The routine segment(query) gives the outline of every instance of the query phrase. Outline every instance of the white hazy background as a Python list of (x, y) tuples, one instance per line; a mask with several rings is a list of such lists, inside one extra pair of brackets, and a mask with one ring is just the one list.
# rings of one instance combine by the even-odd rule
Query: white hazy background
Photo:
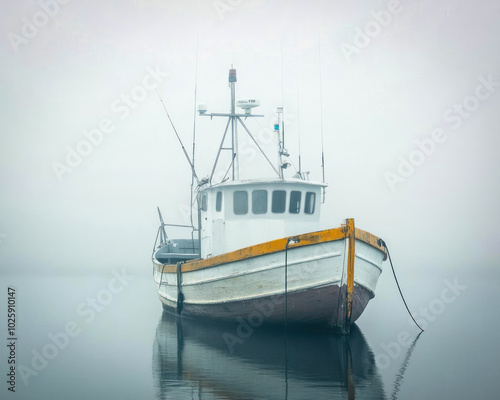
[[(371, 13), (388, 8), (386, 1), (164, 0), (83, 1), (75, 0), (62, 5), (31, 38), (12, 46), (12, 34), (21, 35), (26, 19), (31, 22), (41, 9), (39, 1), (10, 2), (2, 5), (0, 52), (0, 184), (0, 264), (3, 274), (33, 271), (62, 274), (107, 272), (112, 268), (124, 267), (133, 272), (151, 271), (150, 256), (158, 224), (156, 205), (160, 206), (167, 222), (184, 224), (189, 200), (190, 170), (155, 92), (151, 90), (125, 117), (112, 108), (115, 101), (142, 83), (150, 68), (166, 74), (157, 87), (189, 153), (193, 128), (196, 59), (198, 54), (197, 102), (206, 102), (210, 112), (227, 112), (229, 107), (228, 70), (233, 64), (238, 73), (237, 98), (256, 97), (263, 103), (255, 112), (267, 115), (259, 121), (263, 127), (273, 126), (276, 107), (283, 104), (287, 118), (287, 148), (298, 165), (298, 134), (300, 130), (303, 169), (311, 171), (312, 180), (321, 180), (321, 122), (326, 158), (327, 201), (322, 210), (322, 226), (338, 227), (344, 218), (355, 217), (356, 225), (385, 239), (399, 271), (405, 278), (438, 270), (449, 276), (477, 273), (498, 280), (499, 252), (499, 168), (500, 86), (454, 129), (443, 117), (444, 112), (473, 94), (481, 78), (500, 81), (500, 4), (496, 1), (401, 1), (398, 14), (363, 48), (346, 58), (341, 44), (353, 45), (358, 27), (362, 31), (374, 18)], [(392, 191), (384, 174), (397, 171), (400, 161), (417, 149), (414, 141), (429, 138), (437, 127), (446, 131), (447, 139)], [(197, 169), (200, 176), (209, 175), (225, 122), (197, 118)], [(104, 118), (112, 121), (114, 128), (70, 173), (63, 173), (61, 182), (53, 169), (54, 162), (65, 163), (68, 147), (75, 149), (85, 137), (83, 132), (97, 128)], [(241, 177), (273, 175), (263, 159), (254, 154), (241, 138), (246, 153), (241, 158)], [(272, 161), (275, 157), (273, 144), (263, 143)], [(248, 124), (257, 134), (262, 128), (252, 120)]]

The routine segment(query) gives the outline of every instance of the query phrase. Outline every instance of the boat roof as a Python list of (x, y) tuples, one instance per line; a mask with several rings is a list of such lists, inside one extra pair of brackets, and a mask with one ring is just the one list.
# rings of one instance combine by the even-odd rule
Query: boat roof
[(208, 190), (214, 188), (219, 188), (237, 186), (243, 186), (266, 185), (272, 186), (274, 185), (293, 184), (297, 184), (309, 186), (322, 187), (327, 187), (328, 185), (324, 183), (318, 182), (309, 181), (301, 179), (295, 178), (282, 179), (276, 178), (267, 178), (263, 179), (234, 180), (228, 180), (223, 182), (211, 185), (204, 188), (201, 190)]

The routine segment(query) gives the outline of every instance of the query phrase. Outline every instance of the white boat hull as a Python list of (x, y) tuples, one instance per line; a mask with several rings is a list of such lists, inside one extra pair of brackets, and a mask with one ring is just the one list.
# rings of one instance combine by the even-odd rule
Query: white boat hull
[[(166, 309), (179, 312), (186, 316), (215, 318), (226, 320), (244, 319), (251, 320), (256, 324), (267, 323), (281, 323), (286, 319), (289, 324), (318, 324), (332, 326), (337, 326), (345, 299), (342, 292), (346, 285), (347, 239), (340, 239), (299, 246), (226, 262), (204, 268), (189, 271), (186, 264), (179, 271), (166, 268), (155, 260), (154, 276), (160, 299)], [(357, 238), (355, 244), (354, 277), (351, 323), (357, 320), (372, 297), (373, 298), (385, 253), (379, 248)]]

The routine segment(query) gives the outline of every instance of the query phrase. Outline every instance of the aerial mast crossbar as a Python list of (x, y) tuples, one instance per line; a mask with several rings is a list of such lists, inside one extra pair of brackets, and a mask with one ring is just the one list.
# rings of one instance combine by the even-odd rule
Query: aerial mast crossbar
[[(238, 133), (237, 128), (239, 122), (267, 161), (279, 177), (282, 178), (282, 175), (269, 159), (241, 118), (256, 117), (264, 117), (264, 115), (257, 115), (251, 114), (251, 108), (258, 106), (261, 102), (251, 99), (245, 105), (243, 100), (238, 100), (238, 106), (244, 109), (245, 113), (236, 113), (236, 107), (235, 84), (237, 82), (236, 71), (231, 65), (228, 81), (231, 93), (231, 109), (230, 113), (207, 113), (205, 104), (199, 105), (198, 110), (200, 116), (219, 117), (227, 117), (228, 121), (217, 154), (211, 173), (209, 181), (211, 184), (219, 160), (220, 154), (222, 150), (231, 150), (232, 154), (230, 168), (232, 171), (232, 180), (239, 180), (239, 167), (238, 144)], [(231, 126), (231, 147), (224, 147), (224, 145), (230, 124)]]

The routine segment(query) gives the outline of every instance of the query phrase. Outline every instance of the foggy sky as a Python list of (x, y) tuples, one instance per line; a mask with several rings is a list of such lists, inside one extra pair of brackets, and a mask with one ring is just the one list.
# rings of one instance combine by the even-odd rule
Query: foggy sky
[[(90, 2), (73, 0), (57, 6), (50, 2), (19, 2), (2, 6), (0, 51), (0, 118), (1, 126), (0, 165), (0, 265), (3, 273), (34, 270), (62, 273), (98, 272), (116, 267), (149, 272), (151, 251), (158, 224), (156, 205), (160, 206), (166, 221), (183, 224), (189, 201), (190, 170), (153, 88), (155, 84), (185, 144), (190, 153), (193, 121), (196, 60), (198, 55), (197, 103), (206, 103), (210, 112), (227, 112), (229, 107), (228, 70), (233, 64), (238, 73), (237, 98), (254, 97), (263, 103), (255, 112), (266, 116), (258, 122), (248, 121), (248, 126), (257, 134), (271, 159), (275, 160), (275, 145), (267, 140), (265, 129), (274, 123), (276, 107), (283, 105), (287, 119), (287, 146), (297, 166), (299, 130), (303, 168), (311, 171), (311, 180), (321, 180), (321, 124), (323, 128), (326, 162), (327, 200), (322, 209), (321, 227), (338, 227), (345, 218), (354, 217), (357, 226), (385, 239), (401, 272), (408, 276), (425, 271), (481, 271), (497, 278), (499, 238), (498, 234), (500, 91), (500, 3), (490, 0), (475, 4), (464, 1), (400, 1), (308, 1), (248, 0), (234, 1), (139, 0)], [(225, 123), (197, 117), (197, 173), (202, 177), (209, 175)], [(75, 150), (87, 132), (100, 127), (109, 131), (79, 164), (58, 178), (53, 163), (64, 164), (70, 148)], [(262, 157), (256, 156), (242, 133), (241, 177), (273, 176)], [(404, 177), (397, 172), (403, 162), (437, 131), (439, 140), (418, 165)], [(400, 180), (391, 187), (386, 173), (399, 174)], [(44, 23), (41, 4), (53, 4)], [(24, 26), (39, 23), (36, 34)], [(122, 95), (135, 97), (128, 104)], [(368, 29), (372, 36), (358, 37)]]

